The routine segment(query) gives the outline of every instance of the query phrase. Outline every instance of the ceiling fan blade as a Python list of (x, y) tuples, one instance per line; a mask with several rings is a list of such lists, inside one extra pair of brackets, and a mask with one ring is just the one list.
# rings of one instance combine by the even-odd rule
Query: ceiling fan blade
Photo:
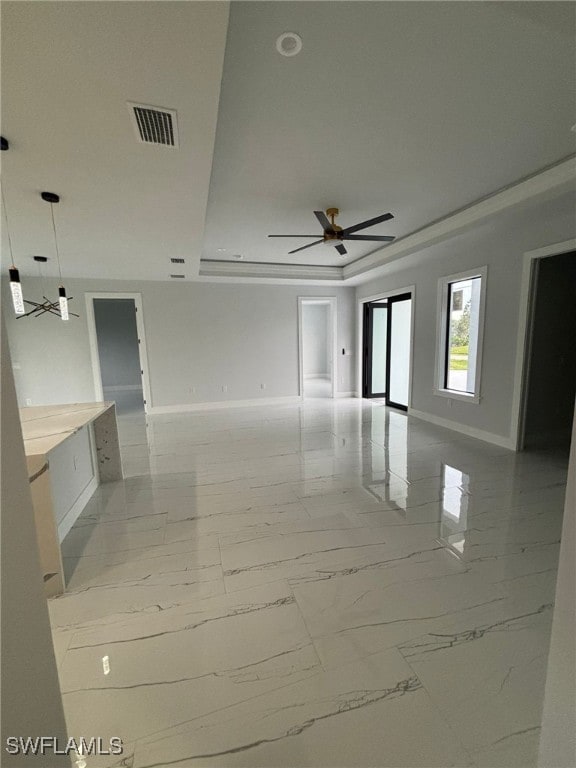
[(349, 234), (355, 232), (359, 230), (364, 229), (394, 218), (391, 213), (387, 213), (380, 216), (374, 218), (349, 227), (343, 229), (341, 234)]
[(323, 231), (332, 233), (334, 231), (331, 222), (323, 211), (314, 211), (314, 213), (322, 227)]
[(308, 248), (324, 242), (324, 241), (325, 240), (322, 239), (318, 240), (314, 241), (316, 242), (311, 243), (296, 249), (289, 252), (289, 254), (292, 254), (297, 252)]
[(340, 255), (346, 255), (347, 253), (347, 251), (344, 245), (340, 244), (336, 246), (335, 245), (335, 249), (339, 252)]
[(396, 239), (392, 236), (380, 236), (358, 235), (353, 235), (343, 234), (341, 236), (343, 240), (358, 241), (381, 241), (390, 242)]
[(319, 236), (317, 234), (313, 235), (302, 235), (296, 234), (298, 235), (268, 235), (269, 238), (310, 238), (315, 239)]

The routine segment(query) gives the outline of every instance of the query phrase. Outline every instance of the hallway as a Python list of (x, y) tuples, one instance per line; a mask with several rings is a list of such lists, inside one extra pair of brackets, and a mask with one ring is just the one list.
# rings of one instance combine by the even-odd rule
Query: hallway
[(552, 453), (516, 454), (365, 401), (316, 399), (293, 405), (230, 409), (151, 417), (122, 417), (120, 423), (126, 481), (101, 486), (63, 543), (70, 591), (49, 603), (69, 733), (123, 738), (124, 757), (87, 758), (87, 768), (106, 766), (297, 766), (523, 766), (536, 766), (568, 458)]

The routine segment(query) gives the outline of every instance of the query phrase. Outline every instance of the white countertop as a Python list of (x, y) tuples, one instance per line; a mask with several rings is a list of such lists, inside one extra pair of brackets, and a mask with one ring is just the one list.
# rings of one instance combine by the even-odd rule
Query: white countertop
[(94, 403), (80, 403), (60, 405), (49, 405), (20, 408), (20, 416), (26, 456), (44, 456), (51, 450), (86, 425), (92, 422), (116, 404), (112, 402), (98, 402)]

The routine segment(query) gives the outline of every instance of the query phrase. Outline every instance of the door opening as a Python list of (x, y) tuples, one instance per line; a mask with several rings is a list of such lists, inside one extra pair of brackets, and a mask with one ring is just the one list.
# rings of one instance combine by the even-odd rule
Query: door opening
[(519, 449), (548, 448), (569, 449), (576, 393), (576, 346), (573, 341), (576, 327), (576, 251), (535, 259), (532, 268), (532, 300), (530, 304), (528, 326), (528, 344), (524, 377), (524, 406), (522, 436)]
[(411, 293), (402, 293), (382, 300), (365, 302), (363, 313), (363, 398), (383, 398), (386, 405), (404, 410), (408, 410), (409, 400), (411, 353), (411, 334), (412, 298)]
[(330, 398), (335, 396), (336, 384), (335, 359), (335, 298), (299, 298), (300, 339), (300, 394), (307, 398)]
[(121, 416), (144, 414), (147, 410), (147, 378), (145, 374), (146, 365), (141, 320), (138, 316), (138, 304), (137, 297), (128, 295), (93, 294), (87, 296), (90, 337), (96, 395), (97, 399), (116, 402), (117, 413)]

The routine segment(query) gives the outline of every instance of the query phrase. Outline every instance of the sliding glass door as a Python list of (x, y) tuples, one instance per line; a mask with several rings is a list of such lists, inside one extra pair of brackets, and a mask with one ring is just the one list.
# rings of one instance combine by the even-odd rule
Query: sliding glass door
[(411, 294), (401, 294), (381, 301), (365, 303), (364, 308), (363, 337), (364, 341), (363, 397), (371, 398), (383, 398), (389, 406), (407, 410), (409, 398), (411, 347)]
[(387, 385), (387, 366), (388, 316), (388, 306), (386, 302), (364, 304), (364, 336), (365, 352), (364, 359), (365, 363), (364, 376), (364, 397), (385, 397)]

